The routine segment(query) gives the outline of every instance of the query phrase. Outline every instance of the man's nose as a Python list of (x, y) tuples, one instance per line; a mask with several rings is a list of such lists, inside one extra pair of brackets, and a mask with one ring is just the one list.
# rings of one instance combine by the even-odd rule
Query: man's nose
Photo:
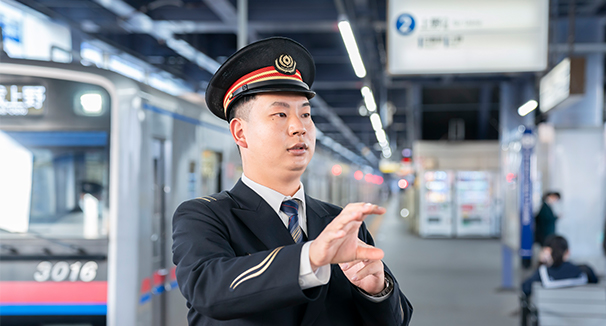
[(307, 131), (304, 125), (302, 120), (298, 117), (294, 116), (296, 117), (291, 117), (289, 125), (289, 133), (292, 135), (302, 135), (306, 133)]

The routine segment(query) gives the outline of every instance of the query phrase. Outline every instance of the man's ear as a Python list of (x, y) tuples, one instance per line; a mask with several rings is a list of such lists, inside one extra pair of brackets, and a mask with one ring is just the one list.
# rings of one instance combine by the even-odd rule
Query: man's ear
[(244, 131), (245, 126), (244, 125), (246, 122), (239, 118), (235, 118), (230, 121), (230, 131), (234, 140), (236, 144), (242, 148), (247, 148), (247, 144)]

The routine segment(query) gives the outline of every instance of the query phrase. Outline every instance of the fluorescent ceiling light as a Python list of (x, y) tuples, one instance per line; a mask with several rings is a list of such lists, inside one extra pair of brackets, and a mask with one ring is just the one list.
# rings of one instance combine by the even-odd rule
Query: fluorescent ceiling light
[(537, 101), (533, 100), (530, 100), (518, 108), (518, 114), (521, 116), (525, 116), (534, 110), (538, 107), (538, 105)]
[(140, 82), (145, 82), (145, 73), (144, 69), (134, 62), (130, 62), (116, 55), (111, 55), (109, 63), (109, 69), (125, 76), (136, 80)]
[(376, 131), (375, 134), (378, 141), (381, 145), (383, 147), (385, 146), (382, 144), (387, 144), (387, 140), (385, 131), (382, 129), (380, 129)]
[(376, 112), (370, 115), (370, 117), (371, 125), (372, 123), (373, 130), (377, 131), (382, 129), (382, 125), (381, 120), (379, 115)]
[(372, 90), (367, 86), (365, 86), (361, 88), (361, 93), (364, 99), (365, 104), (368, 111), (371, 112), (375, 112), (377, 108), (377, 107)]
[(391, 149), (388, 147), (387, 147), (382, 150), (383, 157), (388, 158), (390, 158), (392, 155)]
[(345, 45), (356, 76), (360, 78), (364, 78), (366, 76), (366, 72), (358, 47), (350, 24), (347, 20), (343, 20), (338, 23), (338, 27), (342, 37)]

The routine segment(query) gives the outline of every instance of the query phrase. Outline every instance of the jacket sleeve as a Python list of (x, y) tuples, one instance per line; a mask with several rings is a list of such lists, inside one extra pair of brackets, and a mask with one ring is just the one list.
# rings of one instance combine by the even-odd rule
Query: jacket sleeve
[[(392, 292), (387, 299), (378, 303), (371, 301), (353, 285), (351, 286), (356, 289), (352, 291), (357, 308), (359, 313), (362, 317), (365, 325), (394, 325), (403, 326), (408, 325), (412, 316), (413, 308), (411, 304), (399, 288), (397, 280), (388, 267), (384, 263), (384, 269), (386, 277), (390, 277), (393, 281), (394, 287)], [(374, 241), (363, 223), (359, 233), (359, 238), (366, 243), (374, 246)]]
[(174, 214), (173, 221), (173, 260), (177, 267), (176, 274), (179, 287), (191, 308), (202, 314), (214, 319), (224, 320), (238, 318), (254, 313), (278, 309), (308, 302), (318, 296), (320, 291), (302, 291), (298, 282), (300, 258), (302, 244), (295, 244), (238, 257), (230, 244), (229, 232), (224, 224), (208, 206), (198, 200), (191, 200), (181, 204)]

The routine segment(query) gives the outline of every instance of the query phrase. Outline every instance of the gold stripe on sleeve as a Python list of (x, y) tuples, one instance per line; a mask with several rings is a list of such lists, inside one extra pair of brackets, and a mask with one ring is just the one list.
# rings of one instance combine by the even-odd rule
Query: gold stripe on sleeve
[[(260, 275), (266, 271), (272, 263), (275, 257), (278, 253), (283, 247), (280, 247), (275, 249), (259, 264), (251, 268), (238, 276), (230, 285), (230, 289), (233, 290), (242, 283), (247, 280), (251, 279)], [(251, 274), (247, 276), (246, 275), (253, 272), (256, 273)], [(261, 270), (255, 271), (260, 268)]]

